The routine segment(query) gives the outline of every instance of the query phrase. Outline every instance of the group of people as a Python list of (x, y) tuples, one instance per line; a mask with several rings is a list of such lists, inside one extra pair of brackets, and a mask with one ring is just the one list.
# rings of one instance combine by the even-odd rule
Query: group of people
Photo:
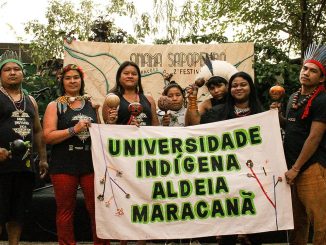
[[(88, 129), (92, 123), (100, 123), (99, 108), (85, 93), (84, 73), (80, 67), (72, 64), (64, 66), (59, 83), (61, 96), (48, 105), (44, 115), (42, 132), (36, 101), (22, 89), (23, 73), (23, 65), (16, 57), (6, 57), (0, 60), (1, 85), (0, 92), (0, 234), (6, 224), (10, 244), (18, 244), (24, 219), (32, 198), (35, 167), (32, 154), (15, 155), (9, 144), (17, 139), (31, 142), (38, 152), (40, 159), (38, 168), (42, 177), (49, 172), (54, 189), (57, 211), (56, 216), (57, 232), (59, 244), (76, 244), (73, 226), (73, 218), (78, 185), (82, 189), (91, 222), (94, 244), (109, 244), (109, 241), (98, 238), (96, 234), (94, 184), (94, 174), (91, 153), (91, 141)], [(294, 217), (294, 229), (291, 233), (290, 244), (296, 245), (307, 244), (309, 228), (312, 223), (314, 230), (313, 244), (318, 245), (326, 245), (326, 140), (325, 136), (326, 122), (325, 92), (326, 64), (326, 47), (322, 45), (312, 45), (305, 57), (299, 77), (300, 89), (290, 97), (285, 115), (280, 111), (279, 116), (281, 124), (285, 131), (284, 148), (289, 171), (285, 173), (286, 182), (291, 185)], [(210, 69), (205, 68), (196, 78), (204, 80), (212, 97), (198, 104), (198, 88), (196, 83), (184, 89), (175, 82), (169, 82), (161, 94), (167, 96), (171, 102), (169, 111), (157, 110), (154, 99), (143, 92), (140, 69), (136, 63), (127, 61), (120, 65), (116, 75), (116, 83), (111, 92), (120, 98), (119, 107), (110, 107), (104, 102), (102, 106), (102, 117), (105, 124), (112, 124), (144, 126), (175, 126), (179, 127), (214, 122), (247, 116), (262, 112), (263, 108), (259, 102), (253, 80), (250, 75), (237, 69), (229, 63), (211, 61)], [(241, 235), (219, 236), (217, 243), (231, 245), (241, 240), (242, 244), (262, 244), (259, 234)], [(138, 103), (143, 109), (135, 116), (130, 108), (132, 103)], [(45, 144), (52, 145), (51, 158), (48, 166), (46, 157)], [(280, 109), (280, 103), (273, 102), (270, 109)], [(137, 241), (140, 245), (146, 241)], [(120, 241), (124, 245), (128, 241)]]

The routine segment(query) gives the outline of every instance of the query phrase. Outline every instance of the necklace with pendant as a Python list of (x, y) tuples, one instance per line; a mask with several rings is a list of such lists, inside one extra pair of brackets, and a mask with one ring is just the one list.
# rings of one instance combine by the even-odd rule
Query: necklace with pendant
[[(22, 90), (20, 90), (20, 99), (19, 101), (15, 101), (5, 89), (1, 86), (0, 89), (10, 100), (12, 103), (15, 109), (19, 116), (23, 116), (21, 115), (25, 112), (26, 106), (26, 101), (25, 96)], [(22, 106), (22, 102), (23, 104), (23, 108), (21, 108)]]
[[(86, 101), (88, 101), (92, 98), (87, 94), (83, 94), (85, 95), (74, 96), (76, 97), (64, 95), (57, 98), (56, 101), (56, 102), (61, 104), (62, 105), (62, 109), (60, 106), (59, 112), (61, 113), (61, 112), (65, 113), (67, 111), (67, 107), (75, 111), (79, 111), (79, 110), (83, 109), (84, 106)], [(76, 101), (81, 101), (82, 104), (80, 108), (75, 108), (71, 105)]]
[(64, 95), (57, 98), (56, 101), (61, 103), (64, 104), (69, 105), (67, 106), (71, 107), (71, 104), (76, 101), (85, 101), (90, 100), (90, 96), (85, 94), (86, 95), (81, 95), (73, 97), (74, 96), (70, 96)]

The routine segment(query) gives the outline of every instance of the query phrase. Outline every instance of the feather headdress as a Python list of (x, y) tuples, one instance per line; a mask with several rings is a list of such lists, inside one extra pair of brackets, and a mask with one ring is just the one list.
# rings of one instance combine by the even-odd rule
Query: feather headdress
[(0, 70), (1, 70), (3, 66), (7, 63), (12, 62), (18, 64), (23, 70), (23, 65), (18, 56), (17, 53), (11, 50), (6, 50), (0, 57)]
[(202, 57), (205, 64), (209, 70), (213, 77), (214, 75), (214, 73), (213, 66), (208, 54), (206, 52), (206, 56), (204, 58), (204, 56)]
[[(318, 66), (324, 75), (325, 77), (326, 75), (326, 46), (325, 46), (321, 44), (317, 44), (311, 43), (305, 52), (303, 64), (310, 63), (312, 63)], [(312, 103), (312, 101), (316, 98), (318, 94), (325, 91), (325, 87), (321, 84), (320, 84), (313, 93), (309, 100), (308, 100), (303, 113), (300, 119), (304, 119), (308, 117)], [(294, 103), (293, 108), (295, 108), (295, 104)]]
[(309, 63), (313, 63), (319, 67), (324, 75), (326, 75), (326, 46), (321, 44), (317, 44), (311, 43), (313, 44), (310, 44), (306, 51), (304, 55), (304, 64)]
[(215, 77), (220, 77), (224, 78), (227, 82), (229, 81), (230, 77), (238, 71), (235, 66), (234, 66), (228, 62), (219, 60), (213, 60), (211, 61), (208, 56), (207, 54), (206, 57), (203, 57), (205, 65), (201, 67), (200, 71), (197, 75), (195, 80), (197, 80), (204, 79), (206, 83), (210, 78)]

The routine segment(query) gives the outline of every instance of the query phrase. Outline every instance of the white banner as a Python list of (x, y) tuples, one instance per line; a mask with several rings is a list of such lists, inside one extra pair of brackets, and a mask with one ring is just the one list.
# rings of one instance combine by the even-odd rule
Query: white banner
[(293, 229), (292, 207), (290, 189), (283, 177), (286, 170), (286, 166), (280, 133), (277, 111), (273, 110), (251, 116), (214, 123), (181, 128), (175, 127), (142, 127), (119, 125), (105, 125), (93, 124), (91, 128), (93, 162), (95, 173), (96, 217), (97, 233), (100, 238), (127, 240), (168, 239), (201, 237), (230, 234), (243, 234), (278, 230)]

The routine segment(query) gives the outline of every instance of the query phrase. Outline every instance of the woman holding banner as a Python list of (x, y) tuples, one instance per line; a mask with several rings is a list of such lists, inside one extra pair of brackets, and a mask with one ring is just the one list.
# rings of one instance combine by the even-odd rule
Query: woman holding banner
[[(116, 76), (116, 82), (115, 86), (106, 97), (102, 110), (102, 116), (105, 123), (110, 124), (128, 125), (145, 126), (158, 126), (159, 124), (158, 118), (156, 114), (156, 107), (154, 99), (150, 96), (144, 94), (141, 82), (141, 75), (139, 67), (136, 63), (129, 61), (125, 61), (119, 66)], [(136, 244), (146, 244), (146, 241), (139, 240)], [(127, 241), (120, 241), (121, 245), (127, 244)]]
[[(213, 107), (201, 116), (200, 121), (201, 124), (209, 123), (214, 122), (236, 118), (238, 118), (263, 112), (263, 109), (259, 102), (254, 84), (252, 79), (250, 75), (244, 72), (237, 72), (231, 76), (230, 81), (229, 79), (228, 94), (225, 104), (221, 104)], [(235, 235), (219, 236), (217, 238), (219, 245), (234, 245), (238, 242), (244, 245), (257, 245), (261, 244), (260, 239), (260, 235), (252, 234), (245, 235), (244, 233), (239, 235)], [(198, 110), (196, 102), (192, 96), (187, 97), (193, 100), (188, 103), (193, 106), (187, 110)], [(189, 113), (189, 116), (194, 114)]]
[(228, 90), (228, 95), (226, 99), (226, 103), (221, 105), (217, 105), (210, 110), (203, 114), (200, 121), (201, 124), (220, 121), (235, 118), (251, 115), (263, 112), (263, 109), (258, 99), (255, 87), (252, 79), (250, 75), (244, 72), (237, 72), (230, 78)]
[(73, 220), (78, 186), (80, 185), (84, 195), (87, 210), (90, 216), (93, 236), (94, 245), (102, 245), (109, 244), (109, 241), (99, 239), (96, 234), (95, 213), (94, 174), (90, 147), (91, 143), (90, 135), (88, 129), (92, 122), (97, 123), (99, 120), (96, 110), (89, 97), (84, 94), (84, 74), (80, 67), (71, 64), (64, 67), (62, 75), (59, 82), (61, 96), (49, 104), (45, 112), (43, 125), (44, 137), (45, 142), (52, 145), (51, 158), (49, 171), (54, 190), (57, 208), (56, 219), (58, 241), (60, 245), (64, 245), (68, 244), (72, 245), (76, 244), (74, 235)]

